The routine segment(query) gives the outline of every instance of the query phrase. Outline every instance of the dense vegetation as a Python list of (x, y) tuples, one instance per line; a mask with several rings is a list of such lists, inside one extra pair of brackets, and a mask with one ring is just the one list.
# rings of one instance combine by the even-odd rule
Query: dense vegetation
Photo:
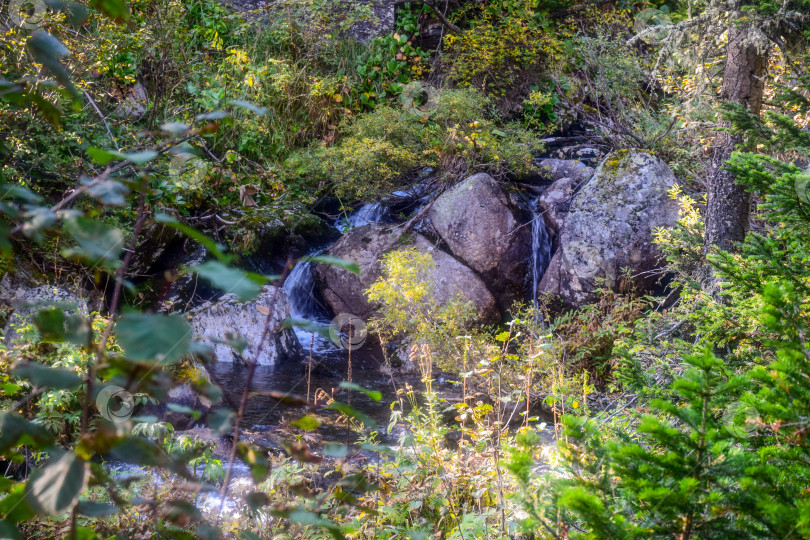
[[(52, 0), (5, 3), (0, 50), (0, 243), (3, 275), (30, 274), (43, 284), (75, 282), (100, 292), (84, 312), (66, 312), (60, 304), (37, 306), (31, 321), (9, 316), (0, 365), (0, 537), (7, 538), (692, 538), (810, 538), (810, 303), (810, 72), (810, 2), (806, 0), (497, 1), (400, 3), (394, 31), (359, 44), (351, 29), (374, 18), (365, 4), (308, 0), (241, 12), (215, 0)], [(506, 183), (528, 173), (545, 137), (575, 125), (592, 128), (609, 149), (643, 148), (666, 160), (678, 177), (679, 226), (657, 234), (670, 280), (662, 296), (643, 295), (629, 285), (601, 291), (600, 302), (545, 317), (518, 304), (498, 327), (480, 327), (473, 308), (458, 298), (439, 306), (430, 288), (431, 259), (413, 250), (395, 251), (382, 260), (383, 275), (366, 293), (380, 307), (372, 329), (419, 369), (421, 388), (404, 385), (391, 407), (391, 426), (406, 425), (396, 446), (380, 445), (382, 427), (350, 404), (351, 393), (380, 401), (380, 392), (347, 381), (326, 406), (353, 435), (344, 446), (317, 438), (326, 413), (293, 396), (274, 396), (292, 409), (284, 443), (270, 450), (239, 436), (256, 362), (248, 358), (246, 392), (228, 397), (209, 375), (211, 351), (194, 340), (184, 315), (159, 310), (172, 283), (194, 273), (218, 288), (251, 300), (266, 283), (281, 283), (300, 260), (292, 255), (274, 276), (246, 271), (248, 256), (319, 234), (323, 206), (337, 214), (423, 181), (427, 167), (436, 186), (446, 187), (483, 170)], [(162, 418), (143, 416), (115, 423), (94, 410), (99, 387), (112, 383), (131, 390), (136, 406), (160, 402), (180, 384), (215, 405), (206, 419), (213, 434), (228, 434), (230, 460), (218, 459), (212, 442), (180, 434)], [(209, 261), (171, 269), (159, 281), (138, 279), (154, 255), (157, 231), (207, 249)], [(457, 385), (462, 397), (448, 402), (433, 379), (439, 369)], [(437, 47), (421, 48), (429, 19), (442, 28)], [(118, 463), (142, 466), (152, 474), (131, 478), (114, 472)], [(231, 482), (236, 458), (250, 469), (249, 485)], [(353, 263), (322, 257), (319, 261), (357, 271)], [(241, 351), (237, 335), (220, 339)]]

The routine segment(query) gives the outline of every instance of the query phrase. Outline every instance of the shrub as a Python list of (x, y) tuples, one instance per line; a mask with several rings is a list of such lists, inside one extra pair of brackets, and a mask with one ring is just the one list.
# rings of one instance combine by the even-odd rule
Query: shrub
[(362, 116), (346, 128), (345, 137), (335, 146), (320, 145), (295, 156), (284, 167), (315, 185), (320, 182), (341, 197), (374, 199), (409, 181), (416, 171), (424, 167), (434, 167), (439, 179), (454, 182), (473, 172), (487, 171), (499, 178), (511, 173), (526, 172), (533, 162), (533, 154), (541, 147), (536, 137), (518, 126), (511, 124), (499, 126), (487, 112), (488, 100), (475, 90), (440, 91), (435, 101), (435, 108), (425, 117), (400, 107), (384, 106)]

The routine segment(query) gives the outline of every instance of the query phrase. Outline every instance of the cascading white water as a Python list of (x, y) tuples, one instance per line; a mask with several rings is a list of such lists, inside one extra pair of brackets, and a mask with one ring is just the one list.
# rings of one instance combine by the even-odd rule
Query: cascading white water
[(533, 213), (532, 228), (532, 250), (531, 259), (532, 275), (533, 279), (532, 284), (532, 295), (535, 312), (538, 308), (537, 289), (540, 281), (550, 261), (552, 244), (546, 226), (545, 220), (543, 216), (542, 210), (538, 203), (538, 199), (535, 199), (530, 206)]
[(365, 204), (354, 213), (348, 217), (339, 219), (335, 222), (335, 226), (341, 233), (345, 233), (356, 227), (371, 224), (375, 224), (381, 222), (385, 215), (387, 210), (386, 206), (379, 202)]
[[(307, 261), (297, 263), (284, 282), (283, 289), (288, 296), (290, 308), (290, 317), (294, 320), (300, 320), (328, 325), (330, 321), (322, 315), (324, 310), (320, 308), (314, 294), (315, 285), (312, 267), (312, 263)], [(308, 353), (311, 344), (314, 353), (323, 353), (334, 349), (330, 341), (320, 334), (315, 333), (313, 342), (313, 332), (294, 325), (294, 331), (304, 351)]]
[[(311, 322), (328, 326), (330, 322), (325, 316), (326, 309), (319, 305), (315, 295), (315, 285), (312, 262), (299, 262), (286, 278), (283, 288), (288, 297), (290, 306), (290, 315), (292, 319)], [(379, 223), (385, 218), (387, 210), (386, 206), (380, 203), (372, 203), (363, 206), (356, 212), (347, 218), (339, 220), (335, 224), (337, 229), (344, 233), (363, 225)], [(294, 326), (295, 333), (304, 351), (308, 353), (311, 343), (314, 354), (323, 354), (336, 351), (336, 346), (328, 339), (320, 334), (316, 333), (313, 341), (313, 332), (309, 330)], [(317, 255), (323, 251), (318, 251), (310, 255)]]

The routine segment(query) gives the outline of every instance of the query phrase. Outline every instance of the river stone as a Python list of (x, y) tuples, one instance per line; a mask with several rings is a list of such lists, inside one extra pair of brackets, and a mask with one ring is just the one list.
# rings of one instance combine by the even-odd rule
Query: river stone
[(0, 281), (0, 301), (6, 316), (6, 322), (3, 338), (4, 344), (9, 344), (18, 334), (17, 328), (24, 324), (32, 322), (34, 315), (40, 310), (56, 307), (61, 308), (67, 314), (76, 314), (87, 315), (88, 311), (87, 302), (87, 293), (76, 288), (65, 285), (38, 285), (30, 277), (19, 274), (6, 273)]
[(547, 158), (536, 162), (534, 168), (526, 175), (519, 178), (520, 183), (533, 186), (547, 186), (552, 183), (564, 178), (570, 178), (576, 183), (588, 180), (594, 173), (595, 169), (578, 160)]
[(551, 234), (558, 236), (567, 215), (570, 209), (571, 203), (577, 188), (581, 184), (572, 178), (565, 177), (557, 180), (542, 193), (538, 199), (538, 205), (542, 212), (547, 228)]
[[(283, 290), (270, 286), (265, 286), (257, 300), (242, 303), (235, 295), (226, 295), (213, 302), (206, 302), (188, 313), (194, 335), (202, 337), (202, 341), (212, 347), (217, 361), (224, 362), (236, 362), (251, 361), (255, 359), (264, 328), (268, 310), (272, 311), (269, 334), (257, 363), (263, 365), (271, 365), (289, 358), (298, 358), (303, 354), (298, 341), (291, 329), (283, 327), (283, 323), (289, 316), (289, 302)], [(247, 347), (240, 353), (227, 345), (213, 341), (222, 339), (228, 334), (237, 334), (246, 340)]]
[(401, 231), (390, 225), (368, 225), (355, 228), (327, 250), (327, 254), (357, 263), (360, 269), (359, 275), (333, 265), (318, 264), (315, 268), (315, 277), (325, 300), (335, 314), (346, 313), (367, 319), (378, 307), (368, 302), (364, 292), (382, 275), (381, 259), (383, 255), (395, 250), (415, 248), (423, 253), (430, 253), (435, 265), (429, 277), (433, 284), (434, 292), (439, 303), (446, 303), (454, 294), (461, 294), (478, 308), (478, 322), (495, 322), (499, 317), (493, 296), (475, 273), (448, 254), (435, 247), (422, 235), (411, 233), (399, 239)]
[(367, 44), (373, 39), (393, 33), (395, 28), (395, 18), (396, 2), (393, 0), (365, 0), (360, 3), (362, 9), (368, 9), (371, 16), (362, 20), (355, 22), (350, 28), (349, 33), (354, 39), (363, 44)]
[(508, 309), (514, 300), (524, 298), (528, 288), (528, 279), (531, 274), (530, 262), (531, 250), (531, 227), (526, 224), (531, 221), (531, 217), (511, 203), (497, 182), (489, 174), (479, 173), (466, 179), (437, 198), (428, 214), (433, 227), (455, 256), (480, 275), (498, 301), (502, 309)]
[(578, 306), (597, 300), (595, 289), (603, 284), (615, 289), (622, 269), (629, 268), (639, 289), (647, 291), (654, 287), (658, 277), (651, 271), (663, 267), (663, 256), (653, 241), (656, 228), (674, 226), (678, 217), (678, 204), (667, 194), (676, 182), (675, 176), (666, 164), (649, 152), (638, 150), (624, 150), (609, 155), (597, 169), (592, 179), (584, 185), (574, 197), (560, 232), (559, 247), (538, 287), (538, 295), (546, 294), (558, 297), (565, 306)]

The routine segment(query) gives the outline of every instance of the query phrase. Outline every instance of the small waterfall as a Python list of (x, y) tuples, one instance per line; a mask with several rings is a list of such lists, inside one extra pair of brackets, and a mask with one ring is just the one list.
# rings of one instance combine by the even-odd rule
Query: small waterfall
[[(314, 295), (315, 284), (312, 266), (311, 262), (306, 261), (297, 263), (284, 282), (283, 289), (288, 296), (290, 308), (290, 318), (315, 322), (321, 324), (328, 325), (329, 321), (324, 314), (324, 310), (319, 304)], [(312, 332), (298, 327), (292, 327), (304, 351), (308, 354), (311, 342), (313, 346), (313, 353), (323, 353), (335, 349), (330, 341), (323, 336), (316, 333), (312, 342)]]
[(386, 215), (387, 210), (386, 206), (379, 202), (365, 204), (350, 216), (339, 219), (335, 222), (335, 226), (341, 233), (345, 233), (356, 227), (359, 227), (364, 225), (380, 223)]
[(538, 285), (551, 259), (551, 250), (552, 246), (550, 237), (547, 230), (541, 207), (539, 205), (539, 198), (533, 201), (531, 205), (531, 209), (533, 213), (532, 230), (532, 253), (531, 257), (532, 277), (532, 297), (536, 315), (538, 306), (537, 291)]
[[(315, 295), (315, 281), (311, 262), (298, 262), (284, 281), (283, 290), (288, 296), (290, 307), (290, 315), (292, 319), (308, 321), (328, 326), (331, 322), (326, 315), (327, 309), (319, 303)], [(339, 219), (335, 224), (336, 228), (343, 233), (349, 232), (352, 228), (381, 222), (386, 217), (387, 207), (380, 203), (371, 203), (363, 206), (354, 213), (346, 218)], [(304, 351), (308, 353), (311, 342), (314, 354), (325, 354), (336, 351), (336, 346), (328, 339), (317, 332), (312, 343), (312, 332), (298, 327), (294, 327), (295, 333)], [(309, 254), (318, 255), (324, 251), (320, 250)]]

